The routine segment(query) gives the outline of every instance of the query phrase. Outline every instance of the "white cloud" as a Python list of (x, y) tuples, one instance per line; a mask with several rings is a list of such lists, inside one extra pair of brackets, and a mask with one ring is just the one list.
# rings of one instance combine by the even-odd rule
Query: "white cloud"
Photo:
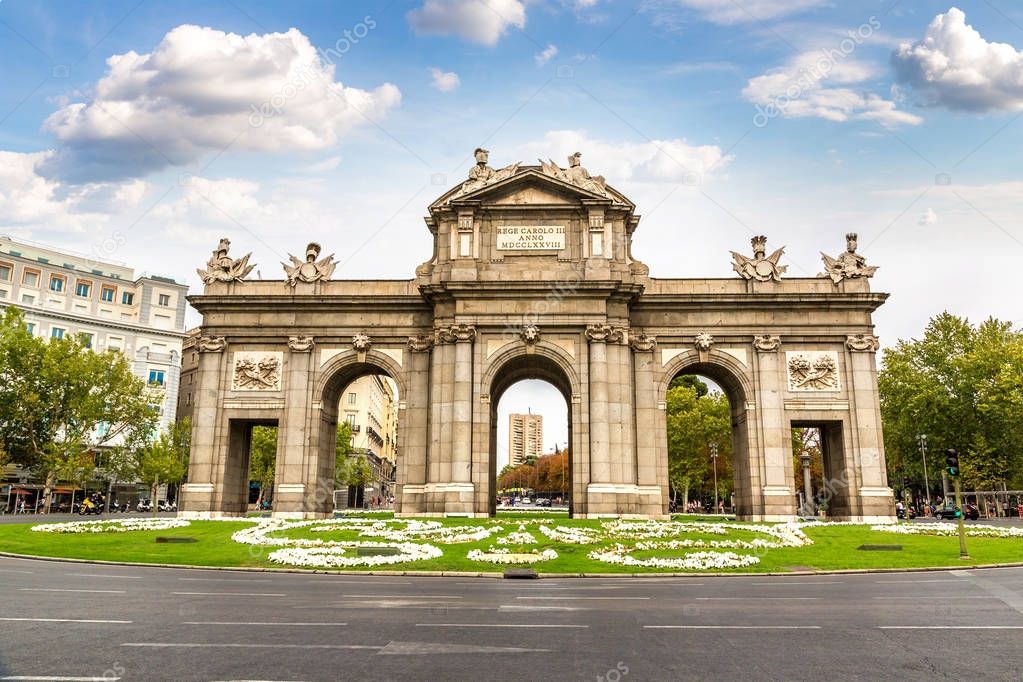
[(794, 14), (827, 4), (828, 0), (731, 0), (656, 0), (645, 7), (654, 11), (655, 22), (670, 28), (676, 28), (685, 21), (678, 16), (680, 10), (692, 10), (698, 12), (705, 20), (718, 24), (734, 24), (764, 21)]
[(257, 151), (319, 150), (332, 147), (351, 129), (366, 122), (366, 117), (378, 118), (401, 102), (398, 88), (387, 82), (371, 91), (348, 87), (334, 80), (335, 67), (312, 46), (307, 37), (294, 28), (284, 33), (245, 36), (184, 24), (168, 32), (150, 54), (130, 52), (108, 58), (108, 72), (96, 84), (89, 100), (67, 103), (47, 119), (44, 125), (62, 143), (56, 154), (41, 167), (47, 175), (77, 182), (137, 177), (168, 166), (185, 164), (222, 149)]
[(526, 21), (526, 11), (524, 3), (520, 0), (425, 0), (422, 6), (408, 13), (407, 18), (414, 31), (419, 34), (434, 35), (456, 35), (466, 41), (486, 45), (495, 45), (510, 27), (524, 28)]
[(321, 173), (337, 169), (341, 162), (342, 158), (340, 155), (334, 155), (317, 162), (308, 165), (301, 169), (306, 173)]
[(931, 208), (927, 208), (918, 220), (918, 224), (922, 226), (932, 225), (938, 222), (938, 217), (935, 211)]
[(909, 85), (924, 105), (971, 111), (1006, 110), (1014, 111), (1023, 109), (1023, 53), (1009, 44), (988, 42), (971, 26), (966, 23), (966, 15), (954, 6), (947, 13), (937, 15), (928, 26), (922, 39), (911, 44), (903, 42), (892, 56), (898, 81)]
[(549, 62), (554, 57), (558, 54), (558, 48), (553, 44), (549, 44), (545, 49), (535, 55), (535, 60), (538, 66), (543, 66)]
[(590, 138), (584, 131), (574, 130), (549, 131), (542, 140), (529, 143), (518, 150), (526, 164), (532, 162), (534, 158), (551, 158), (564, 167), (567, 163), (567, 156), (577, 151), (583, 153), (583, 163), (593, 175), (604, 175), (612, 185), (619, 182), (663, 182), (699, 184), (709, 172), (720, 172), (733, 158), (724, 155), (717, 145), (692, 145), (681, 138), (635, 143), (631, 142), (612, 142)]
[(778, 116), (789, 118), (815, 117), (833, 121), (864, 120), (875, 121), (887, 127), (903, 124), (915, 125), (922, 121), (921, 117), (896, 109), (896, 103), (876, 94), (863, 92), (848, 86), (860, 84), (878, 75), (876, 68), (870, 64), (849, 57), (840, 50), (803, 52), (781, 67), (749, 80), (742, 93), (747, 100), (757, 105), (757, 122), (761, 125)]
[(445, 72), (437, 68), (431, 68), (430, 71), (432, 78), (432, 86), (440, 92), (450, 92), (456, 89), (460, 86), (460, 79), (457, 73), (453, 72)]

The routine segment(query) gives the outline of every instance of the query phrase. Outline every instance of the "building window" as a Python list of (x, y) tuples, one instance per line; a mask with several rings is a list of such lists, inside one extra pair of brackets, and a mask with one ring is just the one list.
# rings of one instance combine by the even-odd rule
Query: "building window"
[(123, 348), (123, 339), (119, 337), (107, 337), (107, 345), (108, 349), (121, 351)]
[(26, 322), (25, 325), (26, 329), (30, 335), (34, 336), (35, 334), (35, 330), (36, 324), (33, 322)]
[(53, 339), (64, 339), (65, 330), (61, 328), (57, 327), (52, 327), (50, 337)]
[(148, 384), (155, 386), (164, 386), (165, 378), (165, 372), (161, 370), (150, 370)]
[(91, 294), (91, 283), (88, 282), (78, 281), (76, 285), (76, 295), (80, 297), (89, 297)]
[(5, 289), (0, 289), (0, 299), (6, 299), (8, 296), (8, 291)]
[(39, 282), (39, 273), (36, 271), (26, 269), (23, 273), (22, 284), (27, 287), (38, 288)]
[(357, 393), (351, 391), (348, 395), (348, 404), (351, 405), (355, 405), (357, 402)]
[(122, 305), (128, 306), (133, 305), (134, 294), (130, 292), (123, 292), (121, 301)]
[(64, 291), (65, 279), (59, 276), (51, 276), (50, 281), (49, 287), (51, 291), (59, 293)]
[(170, 296), (166, 294), (160, 294), (158, 298), (158, 305), (165, 307), (168, 307), (170, 304)]
[(81, 342), (86, 348), (93, 348), (94, 342), (94, 334), (82, 332), (78, 335)]
[(346, 416), (346, 420), (350, 426), (354, 428), (356, 425), (356, 414), (352, 413), (348, 413)]
[(34, 296), (29, 294), (22, 294), (21, 302), (27, 304), (34, 304), (35, 300)]
[(113, 302), (115, 297), (115, 289), (111, 287), (104, 286), (101, 290), (101, 301), (108, 302)]
[(9, 281), (12, 279), (13, 269), (12, 265), (4, 264), (0, 264), (0, 281)]
[(603, 256), (603, 232), (599, 231), (594, 231), (590, 233), (591, 235), (591, 256)]

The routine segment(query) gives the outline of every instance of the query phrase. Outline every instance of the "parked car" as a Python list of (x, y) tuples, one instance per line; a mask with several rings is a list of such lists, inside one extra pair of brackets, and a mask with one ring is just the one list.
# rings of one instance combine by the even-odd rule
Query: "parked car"
[(536, 506), (541, 507), (551, 507), (552, 503), (550, 499), (542, 498), (536, 500)]
[[(959, 510), (954, 504), (946, 504), (934, 510), (934, 515), (936, 519), (943, 520), (947, 519), (952, 520), (958, 518)], [(969, 504), (964, 505), (963, 517), (967, 519), (974, 520), (979, 519), (979, 510), (975, 505)]]

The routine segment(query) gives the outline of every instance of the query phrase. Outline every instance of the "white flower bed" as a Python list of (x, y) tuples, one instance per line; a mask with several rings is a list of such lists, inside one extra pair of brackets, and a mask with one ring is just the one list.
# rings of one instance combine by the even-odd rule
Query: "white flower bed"
[(541, 552), (525, 553), (511, 553), (508, 549), (491, 547), (486, 551), (478, 549), (470, 550), (467, 554), (467, 558), (474, 561), (503, 564), (531, 564), (555, 559), (559, 556), (555, 550), (548, 549)]
[(671, 541), (681, 543), (679, 547), (779, 548), (784, 547), (799, 547), (813, 544), (809, 537), (801, 530), (800, 524), (788, 523), (775, 525), (726, 523), (690, 522), (624, 521), (617, 520), (602, 524), (603, 528), (613, 537), (638, 539), (669, 538), (686, 533), (726, 535), (732, 530), (763, 534), (770, 536), (772, 540), (755, 539), (750, 541), (736, 540), (713, 541), (684, 539)]
[(575, 528), (564, 526), (551, 527), (546, 525), (541, 525), (539, 529), (541, 533), (552, 540), (569, 544), (592, 544), (597, 542), (601, 539), (599, 532), (584, 528)]
[(170, 518), (131, 518), (127, 519), (96, 520), (34, 525), (31, 530), (37, 532), (43, 532), (69, 534), (125, 532), (147, 530), (164, 530), (189, 526), (190, 522), (186, 519)]
[(401, 542), (426, 539), (445, 544), (476, 542), (502, 530), (501, 526), (470, 528), (445, 526), (439, 522), (411, 519), (393, 520), (353, 519), (320, 522), (309, 530), (313, 532), (346, 531), (358, 532), (362, 537), (374, 537)]
[(757, 556), (743, 555), (730, 552), (693, 552), (676, 558), (658, 557), (639, 559), (628, 554), (631, 550), (621, 545), (616, 545), (607, 549), (590, 552), (588, 556), (591, 560), (618, 565), (638, 567), (695, 570), (738, 568), (754, 565), (761, 561)]
[[(871, 530), (900, 534), (913, 535), (928, 535), (947, 536), (958, 535), (958, 523), (934, 523), (932, 524), (895, 524), (875, 525), (871, 526)], [(965, 525), (966, 535), (984, 537), (1013, 538), (1023, 537), (1023, 527), (1004, 527), (985, 525)]]
[[(354, 541), (347, 543), (340, 543), (325, 547), (290, 547), (276, 550), (267, 557), (272, 563), (323, 568), (365, 566), (376, 566), (425, 560), (436, 558), (442, 556), (442, 550), (429, 544), (403, 543), (398, 544)], [(346, 551), (358, 547), (388, 548), (392, 547), (398, 550), (398, 554), (360, 556), (346, 556)]]
[(510, 533), (506, 536), (499, 537), (496, 541), (500, 545), (513, 545), (536, 544), (537, 540), (536, 537), (527, 531), (525, 525), (520, 524), (517, 531)]

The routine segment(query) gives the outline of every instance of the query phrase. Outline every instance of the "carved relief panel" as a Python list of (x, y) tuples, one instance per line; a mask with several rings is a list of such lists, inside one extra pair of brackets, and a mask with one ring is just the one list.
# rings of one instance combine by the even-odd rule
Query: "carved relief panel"
[(833, 351), (792, 351), (785, 352), (789, 390), (794, 392), (837, 391), (841, 389), (838, 366), (838, 353)]
[(283, 353), (279, 352), (264, 352), (246, 351), (233, 354), (233, 366), (232, 389), (238, 391), (278, 391), (282, 389), (281, 381), (282, 375)]

